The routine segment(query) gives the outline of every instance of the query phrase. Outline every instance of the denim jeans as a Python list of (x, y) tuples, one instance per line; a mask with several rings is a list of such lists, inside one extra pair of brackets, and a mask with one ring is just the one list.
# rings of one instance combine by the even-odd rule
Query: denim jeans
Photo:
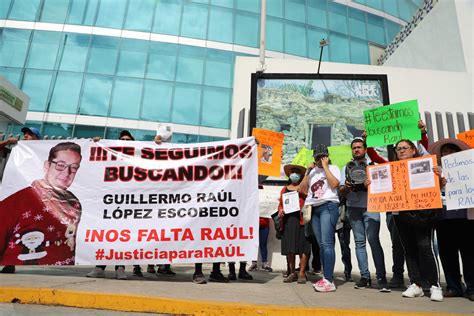
[(386, 274), (383, 250), (381, 246), (379, 238), (380, 224), (380, 213), (369, 213), (366, 208), (348, 207), (348, 214), (354, 237), (356, 249), (356, 254), (361, 277), (370, 278), (370, 273), (368, 269), (368, 258), (366, 248), (366, 241), (367, 239), (371, 248), (372, 255), (376, 270), (376, 275), (377, 279), (386, 279)]
[(268, 254), (267, 249), (267, 244), (269, 233), (269, 227), (260, 227), (259, 230), (259, 246), (262, 262), (267, 262), (267, 258)]
[(324, 274), (324, 278), (331, 282), (333, 281), (333, 275), (335, 263), (335, 231), (337, 222), (339, 215), (339, 209), (337, 203), (333, 202), (327, 202), (321, 205), (312, 207), (312, 218), (311, 220), (313, 231), (316, 235), (317, 240), (320, 248), (320, 255), (322, 262)]

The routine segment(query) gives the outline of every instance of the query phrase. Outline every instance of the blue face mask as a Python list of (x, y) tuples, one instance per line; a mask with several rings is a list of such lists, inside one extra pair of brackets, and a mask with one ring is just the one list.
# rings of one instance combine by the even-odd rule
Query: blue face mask
[(293, 183), (295, 183), (299, 182), (299, 181), (301, 178), (300, 174), (296, 173), (291, 173), (289, 176), (290, 181)]

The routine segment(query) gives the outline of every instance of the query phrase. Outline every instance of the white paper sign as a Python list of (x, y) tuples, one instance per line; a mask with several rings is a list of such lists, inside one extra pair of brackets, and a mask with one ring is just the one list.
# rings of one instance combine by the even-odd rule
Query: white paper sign
[(293, 192), (288, 192), (283, 194), (282, 196), (284, 213), (287, 214), (295, 212), (300, 210), (299, 195), (297, 191), (291, 191)]
[(383, 164), (385, 165), (375, 166), (369, 169), (369, 178), (371, 182), (371, 186), (370, 187), (371, 193), (378, 193), (391, 192), (393, 191), (392, 182), (391, 172), (391, 168), (390, 164)]
[(442, 157), (441, 159), (443, 171), (443, 176), (446, 178), (447, 182), (445, 190), (445, 194), (447, 210), (470, 208), (474, 208), (474, 149), (470, 149)]
[(278, 186), (264, 186), (264, 188), (259, 190), (259, 203), (260, 217), (267, 218), (271, 218), (271, 215), (278, 211), (279, 198), (282, 187)]

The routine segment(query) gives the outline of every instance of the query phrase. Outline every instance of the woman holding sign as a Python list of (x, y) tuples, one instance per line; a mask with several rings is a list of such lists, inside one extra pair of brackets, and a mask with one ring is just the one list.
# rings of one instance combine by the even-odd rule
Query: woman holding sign
[(333, 276), (335, 261), (335, 236), (336, 226), (339, 215), (339, 199), (337, 191), (341, 177), (340, 171), (338, 167), (330, 164), (328, 149), (326, 145), (317, 144), (313, 152), (314, 162), (309, 166), (304, 179), (301, 184), (302, 192), (307, 193), (306, 204), (312, 206), (312, 216), (311, 221), (312, 227), (319, 245), (323, 267), (324, 277), (318, 281), (313, 285), (314, 289), (319, 292), (331, 292), (337, 290), (333, 280)]
[[(402, 211), (394, 216), (395, 222), (397, 228), (404, 248), (406, 264), (411, 285), (402, 294), (403, 297), (411, 298), (425, 296), (421, 285), (423, 280), (427, 281), (431, 287), (430, 290), (430, 299), (434, 301), (443, 301), (443, 296), (439, 281), (439, 264), (434, 252), (433, 246), (434, 234), (434, 223), (437, 210), (412, 210), (408, 211)], [(420, 155), (415, 145), (412, 141), (404, 139), (397, 142), (394, 146), (394, 161), (405, 160), (421, 156)]]
[[(298, 165), (285, 165), (284, 169), (285, 174), (289, 178), (288, 183), (281, 191), (279, 200), (278, 213), (279, 217), (282, 218), (282, 224), (281, 253), (287, 257), (287, 261), (289, 265), (289, 271), (288, 275), (284, 280), (285, 284), (297, 281), (300, 285), (306, 283), (305, 272), (311, 249), (311, 246), (305, 237), (302, 209), (307, 195), (301, 191), (300, 184), (307, 169)], [(295, 271), (295, 257), (297, 253), (300, 257), (300, 267), (299, 276)]]

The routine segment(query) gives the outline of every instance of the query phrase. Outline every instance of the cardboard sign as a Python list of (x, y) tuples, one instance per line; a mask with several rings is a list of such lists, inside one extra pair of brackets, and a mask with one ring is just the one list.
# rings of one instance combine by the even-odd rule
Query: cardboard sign
[(252, 134), (258, 141), (258, 174), (260, 175), (275, 176), (280, 177), (280, 172), (281, 164), (282, 150), (284, 135), (283, 133), (276, 132), (259, 128), (253, 128)]
[(352, 159), (352, 150), (350, 145), (342, 145), (338, 146), (332, 146), (328, 147), (329, 155), (330, 161), (331, 159), (331, 164), (336, 165), (341, 169)]
[(469, 208), (474, 208), (474, 149), (466, 150), (442, 157), (441, 160), (443, 171), (443, 175), (447, 181), (445, 192), (446, 204), (447, 210), (451, 210)]
[(463, 141), (468, 144), (471, 148), (474, 148), (474, 130), (470, 130), (465, 132), (457, 134), (456, 137), (458, 139)]
[(314, 161), (313, 154), (313, 150), (308, 149), (304, 146), (298, 153), (291, 163), (291, 164), (296, 165), (302, 166), (306, 168), (308, 167), (308, 165)]
[(418, 128), (419, 113), (417, 100), (413, 100), (394, 104), (388, 106), (384, 106), (364, 111), (364, 116), (365, 128), (367, 135), (367, 147), (383, 146), (393, 144), (402, 139), (407, 139), (416, 141), (421, 139), (421, 134)]
[(367, 167), (367, 173), (371, 183), (368, 189), (368, 212), (376, 212), (415, 210), (442, 208), (442, 203), (438, 177), (433, 173), (433, 167), (436, 167), (436, 156), (425, 156), (423, 157), (370, 166)]

